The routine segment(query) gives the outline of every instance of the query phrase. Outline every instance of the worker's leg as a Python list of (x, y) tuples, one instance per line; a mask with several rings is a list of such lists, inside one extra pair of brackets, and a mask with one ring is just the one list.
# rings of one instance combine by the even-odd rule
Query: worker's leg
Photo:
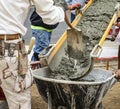
[[(31, 73), (28, 71), (25, 76), (24, 78), (18, 74), (18, 56), (17, 58), (18, 51), (16, 50), (14, 51), (14, 55), (12, 57), (8, 56), (8, 50), (6, 50), (5, 53), (5, 55), (0, 58), (0, 82), (1, 88), (2, 88), (5, 95), (8, 103), (9, 109), (31, 109), (31, 98), (30, 91), (29, 87), (31, 86), (33, 79)], [(25, 63), (25, 60), (24, 61)], [(26, 66), (25, 67), (26, 69)]]
[(75, 18), (75, 14), (71, 13), (71, 24), (73, 22)]
[[(31, 59), (31, 61), (39, 61), (38, 55), (40, 55), (38, 54), (42, 52), (41, 51), (45, 49), (45, 48), (49, 46), (51, 38), (51, 32), (49, 32), (45, 30), (33, 30), (32, 28), (32, 34), (34, 38), (35, 36), (36, 41), (35, 42), (35, 46), (33, 51), (34, 51), (33, 55)], [(38, 64), (37, 67), (38, 69), (40, 66), (40, 64)], [(33, 64), (32, 68), (34, 69), (35, 66)]]
[(38, 54), (45, 48), (49, 46), (51, 37), (51, 32), (48, 32), (44, 30), (32, 30), (32, 33), (36, 40), (35, 43), (34, 52), (38, 53)]
[(25, 90), (24, 92), (16, 93), (16, 92), (5, 89), (4, 90), (5, 96), (6, 96), (9, 109), (31, 109), (31, 100), (30, 89)]

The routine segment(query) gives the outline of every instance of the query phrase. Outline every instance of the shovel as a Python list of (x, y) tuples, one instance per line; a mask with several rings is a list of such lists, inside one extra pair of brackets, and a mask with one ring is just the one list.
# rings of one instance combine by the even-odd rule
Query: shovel
[(66, 11), (65, 14), (65, 20), (66, 24), (71, 28), (67, 29), (67, 50), (68, 56), (75, 59), (79, 59), (82, 55), (82, 31), (80, 29), (73, 27), (69, 21), (68, 17), (67, 16)]
[[(81, 60), (84, 56), (83, 57), (82, 42), (82, 31), (80, 29), (73, 27), (69, 21), (66, 12), (65, 15), (65, 20), (67, 24), (67, 25), (71, 28), (67, 29), (67, 52), (69, 57), (74, 59), (75, 60)], [(71, 75), (70, 79), (73, 80), (77, 80), (85, 76), (86, 75), (92, 70), (93, 66), (93, 59), (90, 55), (89, 60), (89, 61), (86, 67), (84, 67), (84, 69), (81, 70), (83, 71), (79, 74), (71, 76), (73, 75)], [(78, 73), (79, 72), (81, 69), (78, 69)]]

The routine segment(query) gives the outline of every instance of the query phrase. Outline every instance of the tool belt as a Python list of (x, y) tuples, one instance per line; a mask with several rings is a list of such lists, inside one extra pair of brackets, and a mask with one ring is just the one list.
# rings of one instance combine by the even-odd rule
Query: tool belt
[[(18, 45), (19, 42), (18, 40), (18, 44), (17, 41), (15, 44), (14, 42), (16, 42), (11, 40), (15, 40), (21, 38), (20, 34), (9, 34), (11, 35), (7, 34), (2, 35), (4, 34), (0, 34), (0, 56), (4, 56), (5, 54), (5, 49), (9, 50), (8, 51), (8, 56), (12, 56), (13, 53), (11, 53), (15, 51), (13, 50), (19, 50), (19, 44)], [(13, 42), (9, 42), (10, 41), (11, 41)]]
[(0, 34), (0, 40), (4, 40), (6, 36), (6, 40), (12, 40), (20, 38), (20, 34)]
[[(16, 60), (18, 60), (18, 73), (21, 75), (25, 74), (27, 72), (28, 68), (28, 60), (27, 53), (25, 47), (25, 43), (24, 41), (19, 34), (15, 34), (11, 35), (0, 35), (0, 59), (2, 59), (7, 56), (8, 57), (13, 58), (11, 57), (16, 57)], [(17, 55), (16, 53), (17, 50)]]

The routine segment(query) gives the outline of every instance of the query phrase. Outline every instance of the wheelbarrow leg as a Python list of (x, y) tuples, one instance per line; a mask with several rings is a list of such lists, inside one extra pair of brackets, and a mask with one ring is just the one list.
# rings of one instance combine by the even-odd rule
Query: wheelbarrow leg
[(120, 46), (119, 44), (118, 51), (118, 69), (120, 69)]
[(71, 109), (76, 109), (75, 100), (74, 94), (72, 94), (72, 98)]
[(51, 94), (48, 88), (47, 90), (48, 102), (48, 109), (52, 109), (52, 101)]

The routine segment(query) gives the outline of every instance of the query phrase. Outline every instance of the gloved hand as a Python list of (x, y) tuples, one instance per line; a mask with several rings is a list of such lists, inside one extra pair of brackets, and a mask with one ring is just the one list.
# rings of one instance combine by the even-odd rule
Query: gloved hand
[(68, 9), (71, 10), (80, 9), (81, 8), (81, 4), (77, 3), (70, 5), (68, 5)]
[(118, 80), (120, 80), (120, 69), (119, 69), (112, 74), (115, 74), (115, 78)]

